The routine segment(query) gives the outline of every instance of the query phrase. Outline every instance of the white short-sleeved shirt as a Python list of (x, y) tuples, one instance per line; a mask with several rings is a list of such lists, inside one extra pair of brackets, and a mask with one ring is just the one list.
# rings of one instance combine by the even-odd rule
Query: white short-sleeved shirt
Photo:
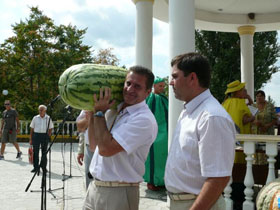
[[(77, 123), (79, 121), (86, 117), (86, 114), (84, 110), (82, 110), (76, 120)], [(89, 145), (88, 130), (87, 128), (84, 132), (85, 143), (88, 145)]]
[(198, 195), (205, 181), (209, 177), (220, 177), (231, 176), (235, 152), (235, 129), (234, 124), (231, 118), (225, 110), (215, 98), (211, 94), (209, 90), (206, 90), (198, 96), (185, 105), (183, 110), (179, 116), (176, 128), (174, 132), (173, 139), (168, 156), (165, 172), (165, 184), (168, 191), (175, 193), (184, 192)]
[[(140, 103), (127, 107), (119, 113), (112, 128), (111, 133), (114, 139), (123, 147), (124, 151), (118, 153), (110, 157), (106, 157), (99, 155), (99, 150), (97, 146), (90, 166), (90, 171), (93, 176), (94, 177), (103, 181), (114, 181), (135, 183), (143, 181), (142, 177), (145, 172), (145, 163), (149, 150), (157, 135), (158, 127), (154, 116), (148, 107), (145, 101), (140, 102)], [(120, 104), (119, 108), (121, 108)]]
[(46, 113), (45, 116), (43, 118), (39, 115), (34, 116), (31, 122), (30, 127), (33, 128), (35, 133), (46, 133), (46, 132), (48, 125), (49, 120), (50, 118), (49, 129), (53, 129), (54, 127), (53, 123), (49, 116)]

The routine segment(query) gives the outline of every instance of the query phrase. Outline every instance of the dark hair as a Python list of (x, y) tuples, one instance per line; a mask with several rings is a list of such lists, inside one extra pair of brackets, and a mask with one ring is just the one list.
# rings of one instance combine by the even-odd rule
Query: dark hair
[(256, 93), (256, 97), (259, 93), (260, 94), (265, 97), (265, 92), (261, 90), (258, 90)]
[(210, 84), (211, 75), (211, 71), (209, 63), (207, 59), (203, 56), (197, 53), (193, 52), (189, 53), (183, 54), (177, 56), (172, 59), (171, 63), (171, 67), (175, 66), (176, 64), (178, 69), (183, 71), (185, 77), (189, 75), (188, 74), (192, 72), (196, 73), (197, 76), (199, 81), (200, 86), (204, 88), (209, 88)]
[(154, 79), (154, 75), (151, 70), (145, 67), (138, 65), (134, 66), (133, 66), (129, 68), (128, 73), (131, 72), (141, 75), (145, 76), (146, 78), (146, 89), (151, 89), (153, 85)]

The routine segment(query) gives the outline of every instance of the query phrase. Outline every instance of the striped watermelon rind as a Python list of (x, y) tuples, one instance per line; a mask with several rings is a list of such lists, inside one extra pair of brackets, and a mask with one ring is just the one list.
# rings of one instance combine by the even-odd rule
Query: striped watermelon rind
[(279, 178), (264, 186), (258, 194), (257, 197), (256, 202), (256, 206), (258, 210), (269, 210), (272, 205), (273, 199), (274, 194), (280, 191), (280, 180)]
[(59, 89), (59, 93), (64, 102), (74, 108), (82, 110), (93, 110), (94, 103), (93, 98), (93, 94), (99, 95), (100, 88), (103, 88), (107, 87), (111, 88), (112, 99), (116, 100), (115, 106), (120, 103), (123, 99), (123, 87), (125, 79), (128, 70), (118, 67), (109, 65), (91, 64), (77, 64), (79, 65), (74, 65), (67, 69), (63, 72), (59, 79), (58, 85)]

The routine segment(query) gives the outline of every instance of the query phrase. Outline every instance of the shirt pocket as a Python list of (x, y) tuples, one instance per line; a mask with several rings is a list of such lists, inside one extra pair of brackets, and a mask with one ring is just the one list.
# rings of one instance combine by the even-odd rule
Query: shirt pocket
[(185, 134), (185, 136), (179, 140), (180, 148), (181, 149), (185, 159), (193, 158), (194, 156), (198, 156), (198, 144), (197, 140), (188, 136), (187, 138)]
[(198, 147), (197, 140), (193, 138), (189, 137), (183, 137), (185, 138), (180, 138), (179, 143), (179, 149), (174, 153), (176, 154), (175, 157), (177, 163), (182, 167), (189, 171), (194, 165), (198, 165), (199, 164)]

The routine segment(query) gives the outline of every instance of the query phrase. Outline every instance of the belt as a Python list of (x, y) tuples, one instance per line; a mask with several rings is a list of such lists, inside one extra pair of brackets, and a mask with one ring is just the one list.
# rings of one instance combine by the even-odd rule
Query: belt
[(193, 194), (185, 193), (174, 193), (168, 192), (168, 195), (171, 200), (176, 201), (181, 201), (192, 200), (196, 199), (197, 195)]
[(139, 187), (139, 183), (133, 183), (119, 182), (103, 181), (102, 181), (95, 179), (94, 182), (96, 186), (107, 187)]

